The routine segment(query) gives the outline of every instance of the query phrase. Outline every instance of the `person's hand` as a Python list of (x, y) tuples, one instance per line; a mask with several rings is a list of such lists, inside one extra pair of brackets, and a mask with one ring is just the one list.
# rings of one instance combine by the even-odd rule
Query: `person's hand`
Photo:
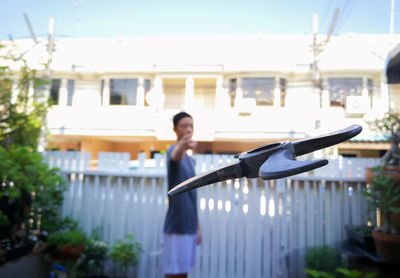
[(197, 147), (197, 142), (192, 140), (188, 145), (188, 149), (195, 150)]
[(171, 154), (171, 160), (174, 161), (181, 161), (184, 157), (185, 152), (190, 149), (193, 150), (197, 147), (197, 142), (192, 140), (192, 132), (181, 137), (177, 143), (176, 148), (175, 147)]
[(180, 144), (184, 150), (188, 150), (189, 149), (194, 150), (197, 146), (197, 142), (192, 140), (192, 133), (184, 135), (179, 141), (178, 144)]

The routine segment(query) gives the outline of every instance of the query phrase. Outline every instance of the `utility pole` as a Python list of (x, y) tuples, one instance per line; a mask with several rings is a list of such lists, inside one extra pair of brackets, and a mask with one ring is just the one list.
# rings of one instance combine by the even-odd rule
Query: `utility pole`
[(318, 80), (319, 79), (318, 62), (318, 54), (319, 54), (317, 38), (318, 36), (318, 18), (317, 14), (313, 14), (312, 23), (313, 43), (313, 61), (312, 66), (313, 78), (314, 82)]
[(311, 67), (313, 79), (313, 82), (314, 92), (319, 95), (320, 101), (320, 107), (322, 107), (322, 94), (320, 78), (319, 66), (318, 65), (319, 61), (319, 57), (320, 47), (318, 43), (318, 18), (317, 14), (313, 14), (312, 21), (313, 44), (312, 47), (313, 57), (313, 61)]
[(325, 40), (319, 44), (318, 39), (318, 18), (317, 14), (313, 14), (312, 22), (313, 44), (312, 43), (313, 61), (311, 67), (313, 79), (314, 88), (314, 92), (319, 95), (320, 99), (320, 106), (322, 109), (323, 103), (323, 89), (322, 82), (320, 74), (319, 65), (319, 61), (320, 55), (328, 43), (334, 30), (339, 12), (339, 8), (336, 8), (332, 19), (330, 24), (328, 33)]
[[(48, 36), (47, 53), (48, 51), (48, 61), (46, 65), (46, 78), (50, 81), (51, 81), (51, 65), (53, 57), (54, 45), (54, 17), (51, 16), (49, 19)], [(47, 99), (49, 95), (47, 95), (46, 98)], [(48, 84), (50, 88), (50, 83)], [(49, 90), (45, 90), (48, 91), (49, 93)]]
[[(53, 57), (54, 45), (54, 17), (50, 17), (49, 19), (48, 36), (48, 43), (47, 47), (48, 57), (48, 62), (46, 63), (45, 76), (45, 77), (48, 82), (48, 84), (46, 84), (46, 88), (44, 91), (44, 101), (48, 102), (47, 101), (50, 96), (52, 78), (51, 80), (51, 65)], [(42, 123), (42, 128), (39, 140), (38, 149), (39, 152), (44, 152), (47, 144), (47, 115), (43, 118)]]

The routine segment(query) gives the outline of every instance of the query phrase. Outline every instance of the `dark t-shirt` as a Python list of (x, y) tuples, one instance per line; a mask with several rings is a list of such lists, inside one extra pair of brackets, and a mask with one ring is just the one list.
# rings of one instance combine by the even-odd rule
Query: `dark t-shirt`
[[(164, 233), (187, 234), (195, 234), (197, 230), (197, 195), (196, 190), (191, 190), (186, 192), (178, 194), (174, 196), (168, 196), (169, 201), (169, 205), (164, 224)], [(167, 156), (168, 184), (168, 190), (172, 189), (173, 187), (190, 178), (195, 176), (194, 165), (194, 159), (185, 154), (183, 160), (178, 162), (173, 161), (170, 159), (172, 151), (175, 147), (175, 144), (168, 149)]]

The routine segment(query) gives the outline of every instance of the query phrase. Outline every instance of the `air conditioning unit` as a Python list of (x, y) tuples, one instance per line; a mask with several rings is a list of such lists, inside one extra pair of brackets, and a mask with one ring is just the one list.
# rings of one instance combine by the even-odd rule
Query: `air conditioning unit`
[(346, 99), (346, 107), (345, 105), (346, 110), (346, 114), (351, 115), (362, 115), (370, 111), (371, 107), (370, 98), (367, 96), (347, 96)]

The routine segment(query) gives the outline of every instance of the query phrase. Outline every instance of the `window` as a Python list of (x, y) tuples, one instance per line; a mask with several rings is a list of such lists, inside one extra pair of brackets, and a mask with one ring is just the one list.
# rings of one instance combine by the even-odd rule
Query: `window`
[(48, 81), (44, 79), (35, 79), (34, 82), (34, 95), (35, 99), (40, 99), (44, 97), (45, 95), (46, 87), (48, 83)]
[(329, 78), (330, 104), (333, 106), (345, 106), (346, 96), (356, 96), (361, 95), (362, 91), (362, 78)]
[(110, 82), (110, 104), (113, 105), (136, 105), (137, 99), (137, 94), (138, 80), (136, 79), (111, 79)]
[(58, 105), (59, 103), (59, 96), (61, 81), (60, 79), (53, 79), (52, 81), (51, 79), (50, 96), (52, 100), (54, 105)]
[(50, 83), (50, 97), (54, 105), (58, 105), (59, 101), (59, 95), (60, 91), (61, 81), (60, 79), (52, 79), (50, 82), (44, 79), (36, 79), (34, 82), (34, 95), (35, 99), (39, 99), (44, 98), (48, 83), (49, 85)]
[(242, 83), (243, 95), (244, 98), (254, 98), (257, 105), (273, 105), (274, 98), (273, 91), (275, 87), (275, 78), (244, 78)]
[(73, 80), (68, 80), (67, 85), (67, 104), (68, 106), (72, 106), (73, 101), (74, 89), (75, 85), (75, 81)]

